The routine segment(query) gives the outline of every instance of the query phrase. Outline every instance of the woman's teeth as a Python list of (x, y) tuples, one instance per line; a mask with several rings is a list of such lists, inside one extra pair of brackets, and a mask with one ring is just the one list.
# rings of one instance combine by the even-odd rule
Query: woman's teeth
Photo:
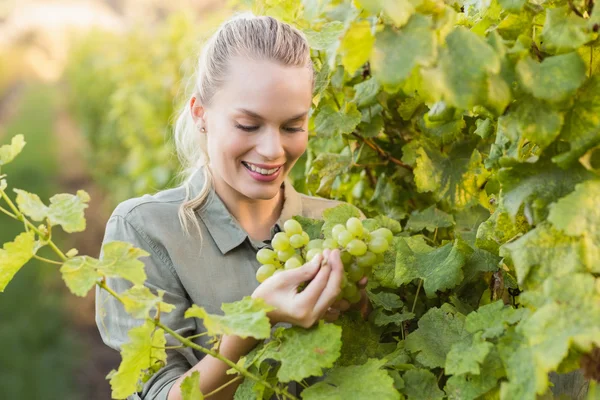
[(257, 167), (252, 164), (248, 163), (244, 163), (248, 168), (254, 172), (261, 173), (259, 174), (266, 175), (271, 175), (278, 171), (280, 167), (275, 168), (271, 169), (265, 169)]

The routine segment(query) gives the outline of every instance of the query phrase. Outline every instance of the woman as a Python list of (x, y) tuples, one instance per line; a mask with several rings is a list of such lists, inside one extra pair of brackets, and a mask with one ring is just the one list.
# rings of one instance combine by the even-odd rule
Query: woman
[[(178, 118), (175, 129), (176, 147), (188, 177), (183, 186), (123, 202), (116, 208), (107, 225), (104, 243), (116, 240), (129, 242), (151, 254), (144, 260), (148, 288), (165, 291), (164, 299), (178, 308), (160, 317), (165, 324), (185, 336), (198, 334), (204, 331), (200, 320), (183, 318), (185, 310), (195, 303), (213, 313), (220, 313), (221, 303), (236, 301), (247, 295), (262, 298), (277, 309), (268, 315), (273, 324), (282, 322), (307, 327), (321, 319), (334, 320), (349, 303), (334, 302), (340, 290), (343, 267), (337, 250), (324, 252), (328, 264), (320, 268), (321, 255), (299, 268), (277, 274), (259, 285), (255, 278), (258, 263), (254, 257), (283, 226), (283, 222), (296, 214), (319, 219), (324, 210), (339, 202), (298, 194), (286, 178), (295, 163), (306, 150), (308, 138), (308, 124), (314, 84), (314, 76), (308, 43), (300, 31), (273, 18), (242, 15), (225, 22), (207, 43), (199, 58), (193, 93)], [(202, 392), (208, 393), (234, 377), (225, 373), (228, 367), (219, 360), (187, 348), (168, 351), (168, 365), (156, 373), (144, 386), (141, 397), (148, 399), (181, 399), (179, 383), (194, 371), (200, 371)], [(106, 344), (118, 350), (127, 340), (127, 331), (141, 322), (126, 315), (120, 303), (102, 291), (97, 291), (97, 325)], [(235, 362), (257, 344), (256, 340), (225, 335), (220, 346), (221, 354)], [(215, 394), (214, 398), (232, 398), (237, 385), (233, 384)], [(117, 293), (129, 287), (126, 281), (112, 279), (107, 282)], [(305, 281), (311, 281), (300, 294), (295, 289)], [(195, 340), (200, 344), (206, 344), (203, 336)], [(177, 345), (170, 337), (167, 345)]]

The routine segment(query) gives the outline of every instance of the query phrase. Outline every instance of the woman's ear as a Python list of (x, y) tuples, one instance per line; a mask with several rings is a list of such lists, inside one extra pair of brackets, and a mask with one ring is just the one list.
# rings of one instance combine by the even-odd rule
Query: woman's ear
[(194, 96), (190, 100), (190, 104), (189, 104), (192, 116), (196, 125), (200, 131), (205, 132), (206, 130), (206, 124), (204, 119), (205, 111), (204, 107), (201, 105), (199, 100)]

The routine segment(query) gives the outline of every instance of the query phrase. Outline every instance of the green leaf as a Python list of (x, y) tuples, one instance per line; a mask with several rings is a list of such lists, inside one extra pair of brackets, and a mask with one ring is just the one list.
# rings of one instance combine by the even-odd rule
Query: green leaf
[(504, 245), (500, 249), (500, 255), (511, 259), (515, 268), (519, 285), (538, 285), (550, 276), (560, 276), (567, 277), (574, 273), (587, 270), (586, 265), (586, 249), (584, 243), (562, 233), (547, 223), (543, 223), (520, 238)]
[(360, 212), (358, 208), (348, 203), (344, 203), (328, 209), (323, 212), (324, 223), (322, 227), (322, 231), (325, 238), (331, 238), (331, 231), (334, 226), (338, 224), (344, 224), (345, 226), (347, 220), (352, 217), (360, 218), (361, 216)]
[(221, 308), (224, 312), (225, 316), (208, 314), (205, 309), (194, 304), (185, 313), (185, 318), (197, 318), (202, 319), (208, 334), (213, 336), (225, 334), (230, 335), (236, 335), (243, 338), (252, 337), (259, 339), (265, 339), (270, 337), (270, 332), (271, 326), (268, 318), (266, 314), (274, 308), (266, 304), (263, 299), (246, 296), (242, 300), (235, 302), (222, 304)]
[(301, 224), (303, 231), (307, 233), (312, 241), (314, 239), (320, 238), (321, 234), (321, 230), (324, 223), (324, 221), (301, 216), (302, 215), (297, 215), (292, 218), (297, 221)]
[(392, 288), (397, 288), (395, 281), (396, 260), (399, 247), (405, 240), (404, 238), (394, 237), (389, 249), (389, 250), (384, 253), (384, 261), (373, 268), (373, 276), (383, 287)]
[(340, 355), (342, 330), (338, 325), (326, 324), (322, 319), (317, 326), (309, 329), (294, 327), (288, 329), (280, 328), (275, 332), (273, 340), (266, 347), (260, 359), (273, 359), (281, 362), (281, 366), (276, 374), (280, 382), (299, 381), (310, 376), (322, 376), (324, 368), (331, 368)]
[(482, 335), (480, 333), (473, 336), (473, 343), (468, 343), (464, 342), (453, 345), (447, 355), (445, 366), (445, 374), (460, 375), (468, 373), (476, 375), (480, 375), (480, 366), (494, 345), (482, 339)]
[(512, 218), (516, 216), (522, 205), (531, 210), (532, 222), (539, 223), (546, 218), (549, 204), (574, 190), (576, 184), (592, 176), (588, 171), (580, 165), (575, 166), (567, 171), (543, 160), (541, 160), (534, 164), (527, 163), (515, 165), (514, 167), (499, 170), (497, 176), (503, 190), (502, 201), (503, 206)]
[(191, 375), (186, 377), (181, 384), (181, 394), (183, 400), (203, 400), (204, 396), (200, 390), (200, 374), (198, 371), (194, 371)]
[(404, 303), (400, 299), (400, 298), (397, 294), (388, 292), (374, 293), (372, 291), (368, 291), (368, 296), (374, 306), (383, 308), (386, 310), (391, 311), (403, 307)]
[(361, 115), (357, 108), (356, 104), (352, 103), (347, 103), (344, 110), (338, 111), (331, 105), (327, 104), (320, 108), (315, 118), (315, 130), (317, 135), (327, 137), (351, 133), (361, 121)]
[(70, 291), (74, 294), (81, 297), (85, 297), (88, 293), (104, 275), (97, 270), (99, 262), (98, 260), (87, 256), (78, 256), (70, 259), (63, 264), (60, 269), (62, 277)]
[(581, 183), (576, 186), (575, 191), (559, 200), (550, 206), (550, 211), (548, 219), (555, 227), (561, 230), (570, 236), (576, 237), (580, 237), (585, 246), (586, 257), (585, 257), (586, 263), (590, 271), (594, 273), (600, 273), (600, 209), (598, 206), (600, 203), (600, 181), (588, 181)]
[(532, 350), (526, 340), (519, 334), (512, 333), (501, 337), (498, 345), (498, 349), (507, 373), (508, 381), (501, 384), (501, 399), (536, 399), (535, 393), (541, 394), (546, 390), (548, 383), (548, 376), (547, 372), (536, 369), (534, 357)]
[(33, 256), (35, 253), (35, 240), (34, 233), (32, 231), (19, 234), (14, 241), (4, 243), (3, 249), (0, 249), (0, 292), (3, 292), (14, 276)]
[(504, 367), (497, 351), (492, 350), (485, 359), (481, 368), (481, 373), (478, 375), (467, 374), (459, 375), (455, 375), (449, 378), (444, 389), (447, 395), (449, 400), (476, 400), (494, 388), (498, 380), (505, 376)]
[(502, 8), (512, 13), (519, 13), (523, 8), (526, 2), (526, 0), (499, 0), (499, 3)]
[(419, 320), (418, 324), (419, 328), (415, 331), (409, 334), (406, 340), (406, 348), (413, 353), (418, 353), (416, 357), (417, 361), (428, 368), (444, 367), (446, 362), (446, 357), (453, 345), (463, 344), (471, 344), (471, 334), (464, 327), (465, 317), (449, 304), (445, 302), (441, 308), (430, 308), (424, 316)]
[(440, 152), (438, 148), (431, 143), (424, 143), (424, 146), (417, 150), (416, 166), (414, 170), (415, 182), (419, 192), (432, 192), (437, 201), (447, 203), (450, 208), (458, 210), (477, 204), (482, 193), (482, 187), (490, 174), (483, 165), (481, 155), (478, 151), (462, 146), (455, 146), (448, 154)]
[(354, 85), (355, 93), (354, 97), (352, 100), (352, 102), (357, 104), (358, 107), (363, 107), (373, 105), (376, 101), (376, 97), (380, 90), (380, 86), (376, 79), (372, 78), (369, 79)]
[(542, 50), (551, 52), (562, 53), (575, 50), (592, 39), (592, 35), (587, 32), (587, 23), (584, 19), (573, 14), (567, 6), (552, 8), (546, 9), (546, 17), (543, 29), (541, 34), (542, 46)]
[(352, 161), (351, 157), (346, 155), (327, 153), (320, 153), (312, 163), (307, 179), (307, 188), (313, 193), (327, 197), (330, 195), (335, 179), (345, 172), (350, 168)]
[(398, 27), (403, 26), (415, 12), (415, 7), (419, 6), (422, 2), (421, 0), (361, 0), (357, 2), (361, 8), (364, 8), (374, 15), (382, 13), (389, 18)]
[(422, 71), (424, 80), (429, 84), (430, 90), (436, 99), (444, 100), (448, 105), (463, 109), (470, 109), (476, 105), (484, 103), (488, 97), (488, 80), (490, 75), (499, 73), (501, 65), (499, 56), (490, 45), (474, 33), (462, 27), (458, 27), (446, 37), (446, 47), (442, 49), (438, 61), (437, 68)]
[(415, 400), (419, 399), (436, 400), (444, 398), (444, 392), (440, 390), (437, 384), (437, 378), (431, 371), (423, 369), (413, 369), (408, 371), (402, 376), (405, 386), (402, 392), (406, 394), (409, 400), (413, 399)]
[(482, 339), (492, 339), (502, 335), (508, 325), (513, 325), (519, 322), (523, 317), (527, 315), (528, 310), (523, 308), (517, 309), (509, 306), (505, 306), (502, 300), (500, 300), (481, 307), (476, 311), (466, 316), (465, 325), (466, 330), (472, 333), (481, 332)]
[(575, 95), (573, 106), (567, 113), (565, 117), (565, 121), (559, 139), (568, 143), (570, 147), (567, 152), (554, 157), (553, 161), (564, 167), (576, 160), (586, 152), (590, 148), (600, 143), (600, 75), (595, 75), (588, 80)]
[(382, 31), (377, 33), (371, 61), (373, 75), (387, 91), (394, 92), (410, 75), (417, 66), (430, 66), (436, 58), (436, 43), (435, 34), (432, 28), (430, 19), (417, 13), (409, 21), (407, 25), (400, 29), (394, 29), (387, 27)]
[(147, 320), (143, 325), (133, 328), (128, 331), (128, 336), (130, 341), (122, 346), (121, 354), (122, 360), (116, 373), (112, 375), (110, 382), (112, 389), (112, 398), (124, 399), (138, 391), (142, 378), (156, 362), (166, 363), (167, 357), (164, 347), (166, 343), (165, 335), (163, 329), (155, 329), (154, 324)]
[(47, 217), (48, 213), (48, 207), (44, 205), (38, 195), (29, 193), (25, 191), (18, 189), (13, 189), (14, 192), (17, 193), (16, 201), (19, 209), (21, 212), (35, 221), (41, 221)]
[(366, 323), (358, 312), (354, 311), (347, 311), (336, 321), (336, 325), (342, 326), (342, 343), (341, 354), (335, 366), (343, 366), (359, 364), (366, 362), (368, 358), (380, 358), (388, 352), (383, 351), (380, 341), (382, 330), (373, 324)]
[(66, 194), (58, 194), (50, 198), (50, 205), (48, 211), (48, 217), (52, 225), (61, 225), (64, 231), (68, 233), (79, 232), (84, 231), (86, 226), (84, 214), (84, 210), (88, 207), (87, 203), (91, 200), (89, 196), (84, 190), (79, 190), (76, 195)]
[(317, 50), (328, 51), (335, 50), (339, 43), (339, 37), (341, 36), (345, 29), (344, 25), (338, 21), (332, 21), (325, 24), (318, 32), (310, 29), (303, 30), (311, 48)]
[(586, 76), (585, 64), (577, 53), (569, 53), (561, 55), (546, 57), (541, 63), (538, 63), (531, 58), (525, 58), (519, 61), (516, 67), (519, 78), (524, 88), (530, 92), (535, 97), (539, 99), (551, 102), (560, 102), (573, 95), (585, 80)]
[(407, 222), (406, 229), (413, 231), (420, 231), (424, 229), (428, 230), (429, 232), (433, 232), (438, 228), (450, 227), (454, 225), (454, 220), (453, 216), (442, 211), (437, 208), (433, 205), (422, 211), (414, 211)]
[(374, 218), (370, 218), (363, 220), (363, 226), (371, 232), (372, 231), (381, 228), (386, 228), (390, 230), (394, 234), (399, 234), (402, 230), (402, 226), (398, 221), (388, 217), (384, 215), (378, 215)]
[(407, 312), (399, 313), (401, 312), (391, 313), (387, 313), (380, 309), (378, 309), (373, 311), (372, 316), (374, 324), (378, 326), (385, 326), (393, 324), (399, 327), (403, 327), (403, 322), (413, 319), (415, 317), (415, 313)]
[(24, 140), (24, 135), (18, 134), (12, 138), (10, 145), (2, 145), (0, 148), (0, 167), (10, 162), (21, 152), (24, 147), (26, 143)]
[(369, 60), (375, 39), (371, 31), (371, 23), (367, 20), (360, 20), (352, 23), (342, 40), (339, 51), (342, 58), (342, 63), (349, 75), (354, 75), (359, 68)]
[(324, 381), (316, 383), (303, 391), (302, 396), (303, 400), (359, 400), (369, 398), (376, 398), (382, 400), (400, 400), (400, 394), (394, 389), (394, 380), (381, 368), (385, 362), (384, 360), (378, 360), (370, 359), (365, 364), (352, 366), (335, 368), (330, 371)]
[[(146, 279), (146, 274), (144, 270), (144, 263), (137, 258), (149, 256), (149, 253), (141, 249), (136, 248), (127, 242), (114, 241), (103, 244), (102, 251), (103, 256), (101, 261), (96, 260), (98, 271), (102, 274), (109, 277), (120, 277), (138, 285), (143, 285)], [(92, 262), (91, 258), (87, 262)]]
[(395, 282), (399, 285), (410, 283), (414, 279), (419, 278), (423, 280), (423, 285), (426, 295), (430, 298), (434, 297), (436, 291), (451, 289), (460, 283), (463, 278), (462, 267), (464, 266), (466, 259), (462, 245), (456, 240), (430, 252), (426, 253), (417, 253), (412, 250), (405, 241), (399, 243), (396, 261)]
[(125, 310), (135, 318), (142, 319), (150, 316), (150, 311), (154, 309), (160, 309), (161, 314), (164, 313), (168, 313), (175, 309), (175, 306), (162, 301), (164, 294), (164, 290), (158, 290), (158, 295), (153, 294), (148, 287), (135, 285), (126, 291), (120, 294)]

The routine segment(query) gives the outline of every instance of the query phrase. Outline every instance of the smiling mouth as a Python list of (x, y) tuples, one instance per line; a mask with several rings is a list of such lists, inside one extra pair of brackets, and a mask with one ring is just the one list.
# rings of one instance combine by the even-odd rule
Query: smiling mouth
[(265, 176), (269, 176), (274, 174), (278, 172), (282, 167), (282, 166), (276, 168), (270, 169), (266, 169), (260, 168), (252, 164), (242, 161), (242, 164), (249, 170), (253, 172), (258, 173)]

